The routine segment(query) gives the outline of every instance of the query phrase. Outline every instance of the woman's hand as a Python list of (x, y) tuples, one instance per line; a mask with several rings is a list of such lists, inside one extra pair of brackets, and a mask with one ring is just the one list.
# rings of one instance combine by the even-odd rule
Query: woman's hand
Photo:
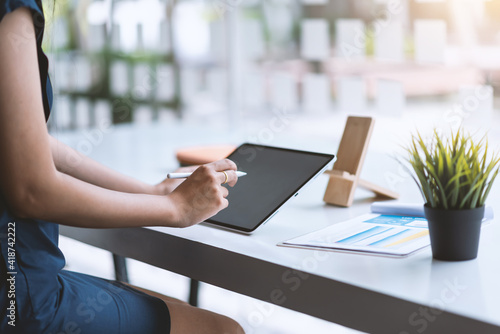
[[(154, 194), (161, 195), (167, 195), (169, 194), (176, 189), (179, 185), (185, 181), (185, 179), (171, 179), (167, 178), (160, 183), (154, 186)], [(190, 166), (178, 168), (178, 169), (174, 171), (177, 173), (184, 173), (193, 172), (200, 166), (196, 165), (197, 166)]]
[(221, 185), (226, 181), (226, 172), (227, 176), (227, 184), (232, 188), (236, 183), (238, 178), (236, 174), (236, 164), (230, 160), (226, 159), (200, 166), (193, 173), (193, 174), (178, 186), (169, 196), (173, 203), (176, 211), (177, 226), (186, 227), (199, 223), (211, 217), (228, 206), (228, 202), (226, 198), (229, 190)]

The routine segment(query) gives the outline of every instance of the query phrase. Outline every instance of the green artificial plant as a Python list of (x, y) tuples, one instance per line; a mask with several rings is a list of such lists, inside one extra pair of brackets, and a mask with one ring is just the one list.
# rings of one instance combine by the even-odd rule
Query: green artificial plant
[(452, 210), (472, 209), (483, 206), (499, 170), (500, 157), (494, 153), (488, 154), (488, 143), (486, 135), (476, 142), (470, 134), (466, 134), (463, 129), (459, 129), (448, 138), (443, 141), (435, 129), (430, 143), (425, 142), (419, 133), (412, 135), (411, 143), (406, 149), (408, 153), (408, 160), (414, 172), (413, 177), (418, 186), (427, 205), (433, 208)]

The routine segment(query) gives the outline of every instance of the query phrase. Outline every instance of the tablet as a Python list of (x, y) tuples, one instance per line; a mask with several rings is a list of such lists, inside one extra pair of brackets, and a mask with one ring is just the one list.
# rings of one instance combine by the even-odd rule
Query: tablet
[(286, 202), (298, 194), (303, 187), (317, 176), (326, 170), (329, 164), (335, 159), (334, 155), (302, 151), (254, 144), (246, 143), (237, 148), (228, 158), (235, 162), (239, 171), (247, 172), (246, 176), (240, 177), (237, 183), (233, 188), (229, 187), (228, 207), (205, 222), (245, 233), (251, 233), (266, 222), (271, 219)]

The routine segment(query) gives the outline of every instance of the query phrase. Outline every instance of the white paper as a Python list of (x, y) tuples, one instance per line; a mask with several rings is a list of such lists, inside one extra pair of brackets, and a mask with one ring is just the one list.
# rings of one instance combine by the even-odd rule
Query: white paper
[(305, 111), (312, 112), (323, 112), (329, 110), (331, 107), (331, 86), (330, 81), (328, 76), (324, 74), (319, 74), (309, 73), (304, 76), (302, 91), (303, 93), (303, 107)]
[(374, 22), (375, 31), (374, 29), (375, 41), (375, 59), (383, 61), (397, 61), (399, 62), (404, 60), (404, 33), (402, 23), (395, 20), (378, 20)]
[(344, 222), (335, 224), (323, 229), (284, 242), (280, 245), (285, 246), (300, 247), (334, 251), (361, 252), (366, 254), (386, 256), (395, 256), (400, 257), (409, 255), (430, 245), (430, 239), (426, 219), (419, 217), (410, 217), (388, 216), (377, 214), (366, 214)]
[[(423, 203), (375, 202), (371, 207), (372, 212), (298, 237), (283, 242), (277, 245), (283, 246), (333, 251), (363, 253), (372, 255), (402, 257), (412, 254), (430, 245), (430, 241), (427, 221), (424, 217)], [(491, 207), (486, 207), (483, 226), (491, 222), (493, 218), (493, 211)]]
[(353, 113), (362, 112), (366, 110), (366, 87), (364, 79), (361, 77), (342, 77), (337, 80), (337, 97), (338, 107), (340, 111), (348, 113)]
[(384, 80), (380, 79), (382, 80), (377, 80), (377, 88), (376, 102), (377, 110), (380, 114), (384, 114), (388, 115), (397, 116), (401, 115), (405, 109), (406, 101), (403, 84), (401, 82), (389, 80)]
[(298, 106), (298, 102), (297, 85), (292, 75), (285, 73), (276, 73), (272, 76), (271, 99), (272, 107), (283, 108), (290, 110), (295, 110)]
[(446, 22), (442, 20), (429, 20), (417, 19), (414, 24), (415, 56), (415, 61), (418, 63), (444, 63), (447, 33)]
[(315, 61), (321, 61), (329, 58), (330, 54), (330, 38), (328, 21), (323, 19), (306, 19), (302, 21), (301, 38), (301, 56), (305, 59)]
[(336, 55), (344, 59), (351, 60), (364, 59), (366, 46), (366, 37), (365, 26), (362, 20), (354, 19), (338, 19), (336, 22)]

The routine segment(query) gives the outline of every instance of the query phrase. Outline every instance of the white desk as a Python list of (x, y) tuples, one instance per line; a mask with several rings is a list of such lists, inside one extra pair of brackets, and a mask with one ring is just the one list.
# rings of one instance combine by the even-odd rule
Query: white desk
[[(356, 199), (353, 208), (346, 209), (323, 205), (322, 198), (327, 180), (325, 176), (302, 192), (295, 201), (252, 235), (247, 236), (200, 225), (185, 229), (157, 228), (107, 229), (102, 230), (82, 229), (61, 226), (61, 234), (110, 251), (214, 285), (359, 330), (372, 333), (500, 333), (500, 225), (497, 221), (483, 229), (478, 259), (466, 262), (451, 263), (432, 260), (430, 249), (404, 259), (396, 259), (370, 256), (277, 247), (278, 242), (366, 213), (371, 201), (366, 199)], [(91, 156), (112, 167), (150, 181), (159, 181), (166, 170), (175, 168), (174, 149), (179, 146), (198, 144), (203, 137), (205, 143), (229, 141), (237, 143), (243, 139), (237, 133), (229, 136), (202, 127), (190, 128), (163, 125), (148, 128), (118, 127), (105, 134), (103, 141), (93, 146)], [(396, 162), (381, 154), (370, 152), (367, 159), (373, 169), (365, 169), (364, 177), (383, 184), (388, 172), (397, 170)], [(405, 179), (402, 187), (404, 200), (419, 200), (416, 188), (411, 188), (411, 179)], [(85, 140), (81, 134), (59, 134), (60, 139), (77, 148)], [(315, 143), (322, 148), (337, 148), (338, 141), (330, 143)], [(296, 147), (305, 148), (310, 144), (301, 141)], [(256, 310), (255, 319), (267, 316)], [(276, 144), (287, 141), (278, 135)], [(494, 190), (492, 196), (499, 198)]]

